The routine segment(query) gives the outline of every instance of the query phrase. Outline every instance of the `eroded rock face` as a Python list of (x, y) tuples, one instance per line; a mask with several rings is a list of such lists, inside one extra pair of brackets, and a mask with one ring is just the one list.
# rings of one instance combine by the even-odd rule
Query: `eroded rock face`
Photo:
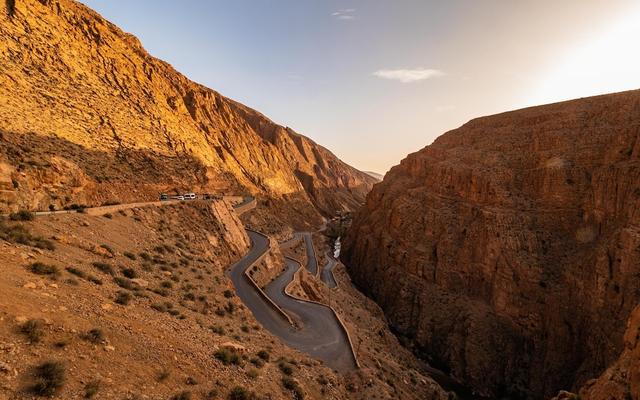
[[(259, 113), (189, 80), (166, 63), (150, 56), (135, 37), (125, 33), (82, 4), (68, 0), (0, 2), (0, 107), (0, 199), (2, 208), (45, 208), (50, 204), (61, 206), (66, 202), (59, 199), (71, 195), (71, 202), (95, 203), (116, 197), (123, 201), (155, 198), (160, 191), (191, 190), (234, 193), (249, 192), (267, 197), (297, 199), (326, 214), (342, 209), (353, 209), (363, 201), (374, 180), (337, 159), (332, 153), (305, 137), (274, 123)], [(56, 163), (51, 162), (52, 155), (60, 157)], [(9, 167), (16, 169), (8, 177)]]
[(521, 110), (477, 119), (441, 136), (431, 145), (409, 156), (387, 174), (383, 182), (375, 186), (344, 241), (342, 256), (355, 282), (381, 305), (394, 328), (420, 353), (482, 394), (534, 398), (557, 394), (559, 389), (575, 389), (604, 370), (621, 354), (626, 321), (640, 296), (640, 90)]

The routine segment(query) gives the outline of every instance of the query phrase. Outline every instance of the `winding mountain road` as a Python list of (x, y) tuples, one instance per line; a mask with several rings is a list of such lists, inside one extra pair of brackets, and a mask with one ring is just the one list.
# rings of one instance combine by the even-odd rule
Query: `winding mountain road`
[[(267, 286), (263, 293), (250, 281), (245, 272), (263, 257), (270, 249), (269, 238), (261, 233), (246, 230), (252, 244), (248, 253), (230, 268), (229, 275), (235, 287), (238, 296), (264, 328), (290, 346), (323, 361), (330, 367), (338, 371), (349, 371), (357, 368), (357, 362), (352, 351), (350, 342), (345, 329), (332, 309), (320, 304), (296, 299), (286, 294), (285, 289), (293, 279), (296, 272), (302, 266), (296, 261), (285, 257), (286, 270)], [(317, 261), (310, 233), (295, 234), (294, 240), (301, 235), (305, 240), (308, 258), (308, 270), (317, 272)], [(271, 302), (301, 324), (297, 329), (289, 321)], [(241, 207), (242, 203), (235, 207)]]
[(330, 289), (334, 289), (338, 286), (334, 276), (333, 271), (338, 262), (330, 253), (327, 253), (327, 262), (323, 268), (321, 274), (321, 279)]

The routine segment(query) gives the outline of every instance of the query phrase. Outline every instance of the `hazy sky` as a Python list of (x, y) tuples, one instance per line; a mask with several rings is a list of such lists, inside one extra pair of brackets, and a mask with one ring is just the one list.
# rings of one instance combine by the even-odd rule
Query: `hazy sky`
[(151, 54), (166, 61), (192, 79), (256, 109), (276, 121), (314, 139), (354, 167), (383, 173), (411, 152), (417, 151), (446, 131), (457, 127), (472, 118), (542, 103), (640, 87), (640, 2), (636, 0), (283, 0), (86, 0), (82, 1), (125, 30), (136, 35)]

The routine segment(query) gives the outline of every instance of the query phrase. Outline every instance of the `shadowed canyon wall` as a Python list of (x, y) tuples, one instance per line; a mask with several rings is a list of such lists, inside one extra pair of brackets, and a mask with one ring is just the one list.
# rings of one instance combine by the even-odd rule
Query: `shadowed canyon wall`
[(625, 347), (623, 338), (628, 318), (640, 298), (640, 90), (520, 110), (474, 120), (440, 137), (431, 145), (407, 157), (372, 190), (344, 240), (342, 256), (355, 282), (381, 305), (392, 325), (416, 351), (484, 395), (541, 398), (556, 394), (559, 389), (576, 389), (615, 362)]

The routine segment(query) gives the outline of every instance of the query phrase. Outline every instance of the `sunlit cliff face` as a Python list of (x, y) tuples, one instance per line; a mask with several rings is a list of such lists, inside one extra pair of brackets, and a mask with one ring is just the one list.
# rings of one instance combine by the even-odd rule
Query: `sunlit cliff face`
[(533, 90), (533, 96), (526, 102), (530, 105), (545, 104), (569, 99), (640, 88), (640, 54), (637, 50), (640, 37), (640, 7), (636, 7), (604, 31), (595, 34), (588, 40), (581, 43), (577, 43), (574, 49), (550, 62), (552, 66), (537, 88)]

